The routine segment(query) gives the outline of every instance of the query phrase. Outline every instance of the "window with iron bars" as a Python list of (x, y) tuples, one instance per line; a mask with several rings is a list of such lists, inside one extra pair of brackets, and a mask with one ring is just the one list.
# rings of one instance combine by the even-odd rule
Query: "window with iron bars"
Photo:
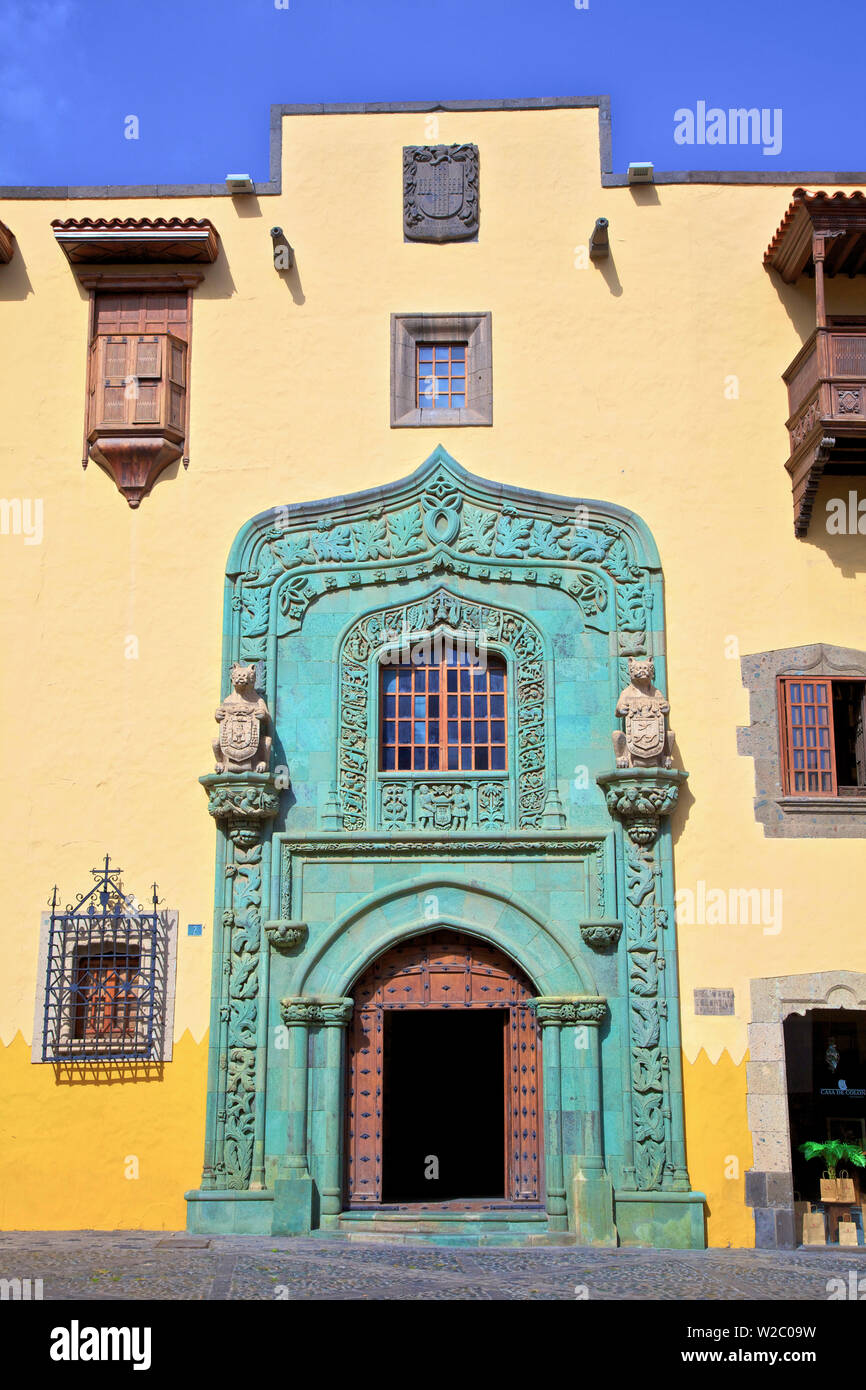
[(44, 985), (41, 1026), (41, 1055), (35, 1058), (44, 1062), (169, 1060), (170, 1046), (176, 914), (161, 911), (155, 882), (147, 907), (125, 892), (117, 868), (112, 869), (107, 855), (103, 867), (92, 871), (96, 884), (73, 904), (61, 905), (56, 886), (46, 915), (43, 947)]

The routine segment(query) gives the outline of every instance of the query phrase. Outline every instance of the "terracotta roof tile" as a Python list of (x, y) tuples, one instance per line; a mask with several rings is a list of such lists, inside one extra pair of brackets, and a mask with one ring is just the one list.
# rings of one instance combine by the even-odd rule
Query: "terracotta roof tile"
[(137, 232), (186, 230), (212, 228), (209, 219), (184, 218), (174, 217), (167, 219), (161, 217), (153, 219), (146, 217), (137, 218), (133, 217), (121, 218), (115, 217), (110, 219), (100, 218), (81, 218), (54, 219), (51, 224), (56, 230), (81, 231), (100, 230)]

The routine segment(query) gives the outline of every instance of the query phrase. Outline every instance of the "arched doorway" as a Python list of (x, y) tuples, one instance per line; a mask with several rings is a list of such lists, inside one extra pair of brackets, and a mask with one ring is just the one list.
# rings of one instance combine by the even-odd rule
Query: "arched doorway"
[(349, 1207), (434, 1205), (439, 1208), (541, 1203), (541, 1067), (539, 1030), (530, 1001), (537, 991), (503, 952), (469, 935), (441, 930), (400, 942), (375, 961), (352, 989), (355, 1005), (348, 1041), (347, 1194)]

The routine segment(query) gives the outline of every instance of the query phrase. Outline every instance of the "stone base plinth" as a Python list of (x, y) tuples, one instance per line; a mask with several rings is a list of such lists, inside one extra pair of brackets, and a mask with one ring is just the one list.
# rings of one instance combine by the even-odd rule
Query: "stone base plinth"
[(225, 1190), (194, 1190), (184, 1193), (187, 1204), (187, 1231), (197, 1234), (271, 1234), (274, 1195), (271, 1191)]
[(614, 1200), (615, 1220), (621, 1245), (663, 1249), (706, 1249), (704, 1212), (705, 1194), (698, 1192), (637, 1191), (616, 1193)]

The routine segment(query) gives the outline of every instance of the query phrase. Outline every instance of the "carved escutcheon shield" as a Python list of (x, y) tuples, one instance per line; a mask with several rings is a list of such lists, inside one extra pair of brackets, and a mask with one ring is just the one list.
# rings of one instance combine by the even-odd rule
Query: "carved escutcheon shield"
[(626, 717), (626, 735), (628, 744), (633, 751), (642, 757), (651, 757), (661, 755), (665, 746), (665, 720), (663, 715), (631, 715)]
[(416, 183), (415, 200), (427, 217), (440, 219), (453, 217), (461, 210), (464, 199), (464, 164), (451, 159), (447, 154), (431, 163), (419, 166)]
[(260, 741), (260, 720), (255, 714), (241, 710), (227, 713), (220, 726), (219, 741), (222, 752), (231, 760), (237, 762), (251, 761), (257, 752)]

